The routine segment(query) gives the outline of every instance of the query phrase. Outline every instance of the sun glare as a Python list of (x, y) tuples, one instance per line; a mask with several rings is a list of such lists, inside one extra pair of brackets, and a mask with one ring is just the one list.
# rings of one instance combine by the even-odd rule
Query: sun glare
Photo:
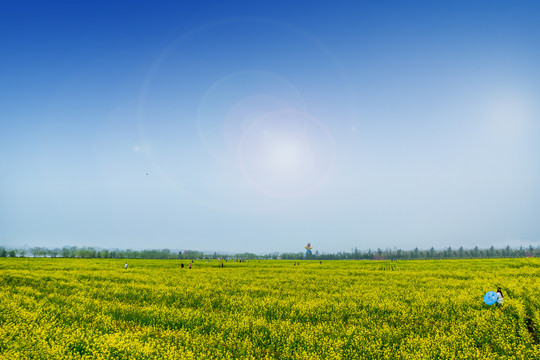
[(268, 144), (267, 155), (267, 159), (266, 159), (269, 170), (278, 178), (292, 180), (300, 178), (305, 173), (310, 162), (309, 159), (309, 149), (301, 140), (289, 137), (285, 137), (279, 139), (273, 140)]
[(323, 182), (333, 165), (333, 144), (326, 128), (315, 119), (304, 113), (292, 112), (278, 112), (252, 122), (244, 133), (239, 151), (240, 165), (247, 179), (258, 189), (269, 194), (279, 196), (297, 196), (313, 190)]

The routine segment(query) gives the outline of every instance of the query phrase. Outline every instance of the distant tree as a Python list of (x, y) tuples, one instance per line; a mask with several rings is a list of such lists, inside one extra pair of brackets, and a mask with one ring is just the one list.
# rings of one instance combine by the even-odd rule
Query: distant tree
[(444, 252), (445, 256), (444, 257), (449, 259), (454, 257), (451, 255), (453, 255), (452, 248), (449, 246)]
[(3, 248), (0, 248), (0, 257), (7, 257), (8, 254), (5, 248), (1, 247)]
[(87, 258), (96, 258), (97, 256), (97, 252), (95, 248), (89, 247), (90, 248), (86, 248), (84, 252), (84, 257)]
[(303, 258), (303, 253), (301, 252), (297, 253), (284, 253), (281, 255), (282, 259), (293, 260), (299, 260)]
[(30, 249), (30, 252), (34, 258), (37, 257), (43, 256), (45, 250), (39, 247), (35, 247)]
[(16, 250), (12, 249), (9, 251), (9, 257), (16, 257), (17, 255), (17, 254)]

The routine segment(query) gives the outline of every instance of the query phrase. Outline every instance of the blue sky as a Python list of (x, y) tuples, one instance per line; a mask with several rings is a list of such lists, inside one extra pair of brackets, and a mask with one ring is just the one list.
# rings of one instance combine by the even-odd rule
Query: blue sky
[(348, 251), (352, 249), (511, 246), (540, 244), (540, 160), (540, 42), (540, 5), (533, 1), (450, 1), (252, 2), (245, 1), (177, 3), (153, 2), (3, 1), (0, 9), (0, 245), (60, 247), (66, 245), (129, 248), (161, 248), (260, 253), (298, 251), (309, 241), (320, 252)]

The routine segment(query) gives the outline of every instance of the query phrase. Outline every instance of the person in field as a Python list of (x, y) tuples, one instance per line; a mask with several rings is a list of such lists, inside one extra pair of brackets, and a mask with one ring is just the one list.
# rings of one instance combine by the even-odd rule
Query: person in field
[(503, 303), (503, 293), (501, 288), (499, 286), (497, 289), (496, 295), (497, 293), (497, 300), (496, 304), (497, 306), (501, 306)]
[(126, 262), (124, 268), (127, 269), (128, 268), (128, 264)]
[(189, 269), (193, 268), (192, 267), (192, 263), (189, 263)]

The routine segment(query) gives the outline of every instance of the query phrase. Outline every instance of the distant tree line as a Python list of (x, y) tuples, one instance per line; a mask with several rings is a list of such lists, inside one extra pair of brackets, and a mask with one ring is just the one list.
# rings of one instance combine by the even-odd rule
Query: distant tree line
[(74, 247), (53, 248), (53, 249), (42, 247), (35, 247), (27, 249), (19, 249), (15, 248), (7, 249), (4, 247), (0, 247), (0, 257), (49, 257), (54, 258), (58, 257), (67, 258), (101, 258), (124, 259), (200, 259), (225, 258), (246, 259), (261, 258), (255, 254), (245, 253), (232, 255), (215, 253), (211, 254), (206, 254), (200, 251), (191, 250), (177, 251), (172, 251), (168, 249), (150, 249), (146, 250), (118, 249), (101, 249), (90, 247), (80, 247), (72, 246)]
[(310, 256), (306, 256), (304, 252), (294, 253), (286, 253), (279, 255), (283, 259), (303, 259), (308, 258), (318, 260), (342, 260), (346, 259), (353, 260), (411, 260), (434, 259), (472, 259), (495, 258), (507, 258), (536, 257), (540, 256), (540, 247), (534, 248), (532, 245), (528, 247), (512, 248), (508, 246), (504, 248), (498, 248), (492, 247), (485, 249), (481, 249), (475, 246), (473, 249), (457, 248), (448, 247), (443, 249), (436, 249), (432, 247), (428, 250), (423, 250), (416, 248), (412, 250), (392, 249), (381, 249), (361, 251), (356, 248), (349, 252), (342, 252), (326, 254), (320, 254), (317, 250)]
[(502, 248), (491, 247), (486, 249), (475, 248), (471, 249), (449, 247), (442, 249), (431, 248), (427, 251), (416, 248), (412, 250), (390, 249), (381, 249), (362, 251), (355, 248), (350, 252), (324, 253), (315, 252), (307, 257), (305, 252), (287, 253), (275, 253), (264, 255), (259, 255), (251, 253), (230, 254), (216, 253), (210, 254), (192, 250), (176, 251), (165, 249), (134, 250), (130, 249), (123, 250), (117, 249), (98, 249), (91, 247), (67, 247), (50, 249), (42, 247), (35, 247), (27, 249), (21, 249), (0, 247), (0, 257), (32, 257), (95, 258), (132, 259), (258, 259), (279, 259), (300, 260), (304, 259), (323, 260), (408, 260), (431, 259), (467, 259), (540, 257), (540, 247), (534, 248), (532, 245), (528, 247), (513, 248), (509, 246)]

